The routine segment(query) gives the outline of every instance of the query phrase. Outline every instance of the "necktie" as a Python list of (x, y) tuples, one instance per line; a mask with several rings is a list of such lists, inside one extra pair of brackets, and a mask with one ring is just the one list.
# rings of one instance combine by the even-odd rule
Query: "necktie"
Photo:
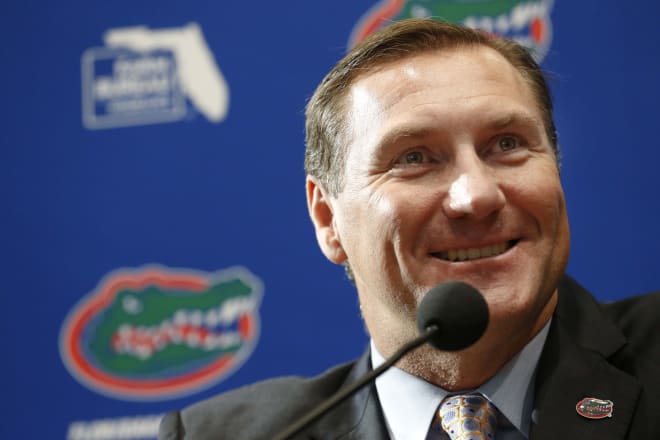
[(441, 429), (445, 431), (451, 440), (494, 440), (497, 427), (497, 422), (496, 409), (487, 399), (480, 395), (457, 395), (447, 397), (439, 406), (433, 426), (437, 429), (440, 425)]

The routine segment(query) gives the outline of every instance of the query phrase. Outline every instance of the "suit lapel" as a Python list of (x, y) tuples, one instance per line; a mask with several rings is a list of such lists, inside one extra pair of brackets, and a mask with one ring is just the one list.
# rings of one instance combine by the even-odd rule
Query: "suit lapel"
[[(625, 339), (616, 327), (604, 317), (590, 295), (569, 278), (560, 287), (559, 301), (537, 372), (534, 418), (538, 423), (532, 427), (531, 440), (593, 438), (608, 440), (617, 440), (625, 438), (642, 387), (636, 379), (619, 370), (608, 362), (608, 358), (625, 345)], [(594, 398), (613, 401), (613, 417), (595, 420), (582, 417), (576, 410), (576, 404), (584, 398)]]
[[(613, 366), (608, 360), (627, 343), (625, 338), (615, 326), (602, 314), (598, 305), (589, 294), (570, 278), (566, 278), (561, 284), (558, 305), (540, 361), (536, 376), (534, 420), (530, 436), (531, 440), (568, 440), (583, 438), (606, 440), (622, 440), (626, 438), (630, 423), (641, 392), (641, 385), (636, 379)], [(299, 438), (314, 440), (336, 440), (385, 439), (389, 438), (375, 388), (373, 384), (367, 386), (323, 417)], [(576, 410), (577, 403), (587, 397), (613, 401), (613, 417), (594, 420), (583, 417)], [(346, 380), (346, 385), (354, 382), (371, 368), (368, 350), (357, 363)]]
[[(389, 438), (375, 388), (373, 383), (366, 386), (344, 402), (332, 410), (318, 421), (303, 438), (319, 440), (346, 440), (369, 439), (385, 439)], [(351, 385), (371, 369), (370, 352), (368, 351), (360, 358), (348, 376), (344, 386)]]

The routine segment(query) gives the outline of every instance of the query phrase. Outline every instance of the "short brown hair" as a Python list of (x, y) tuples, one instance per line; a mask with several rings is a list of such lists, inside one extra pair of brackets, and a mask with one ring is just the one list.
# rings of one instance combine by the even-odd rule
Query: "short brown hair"
[(552, 115), (553, 107), (551, 94), (542, 70), (526, 48), (513, 41), (455, 24), (429, 19), (408, 19), (396, 22), (371, 35), (355, 47), (329, 72), (316, 89), (306, 108), (306, 138), (305, 169), (307, 174), (316, 178), (319, 184), (332, 195), (336, 196), (343, 188), (344, 168), (348, 142), (346, 129), (347, 125), (346, 97), (349, 89), (358, 76), (367, 73), (374, 67), (422, 53), (438, 50), (449, 50), (461, 47), (485, 46), (496, 50), (518, 70), (533, 92), (543, 117), (547, 135), (558, 159), (556, 131)]

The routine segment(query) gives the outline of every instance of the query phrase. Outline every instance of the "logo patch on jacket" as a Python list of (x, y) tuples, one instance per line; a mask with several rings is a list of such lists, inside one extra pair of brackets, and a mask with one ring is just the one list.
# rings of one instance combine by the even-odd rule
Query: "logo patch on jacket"
[(119, 398), (134, 400), (161, 400), (190, 394), (220, 382), (244, 363), (252, 352), (257, 342), (260, 326), (258, 311), (262, 293), (262, 282), (245, 268), (237, 267), (210, 273), (151, 265), (136, 269), (120, 269), (105, 276), (95, 290), (80, 300), (64, 321), (60, 336), (60, 352), (64, 363), (72, 375), (84, 385), (97, 392)]
[(608, 417), (612, 417), (613, 409), (613, 401), (594, 398), (583, 398), (576, 406), (576, 411), (582, 416), (589, 419), (600, 419)]
[(408, 18), (425, 18), (430, 17), (464, 25), (507, 37), (516, 41), (530, 49), (536, 60), (540, 62), (548, 51), (552, 37), (552, 27), (550, 15), (554, 0), (381, 0), (364, 14), (353, 28), (349, 41), (349, 49), (386, 24)]

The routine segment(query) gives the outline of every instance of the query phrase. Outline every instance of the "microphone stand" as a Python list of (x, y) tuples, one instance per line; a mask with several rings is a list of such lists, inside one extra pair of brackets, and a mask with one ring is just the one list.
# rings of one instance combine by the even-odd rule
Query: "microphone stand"
[(400, 348), (388, 359), (378, 367), (366, 374), (358, 381), (347, 387), (340, 390), (334, 395), (319, 405), (285, 430), (279, 433), (274, 439), (277, 440), (287, 440), (317, 419), (325, 413), (336, 406), (359, 389), (376, 379), (382, 373), (393, 365), (402, 357), (410, 351), (427, 342), (435, 336), (440, 330), (437, 325), (432, 324), (426, 328), (425, 332), (415, 339), (405, 344)]

